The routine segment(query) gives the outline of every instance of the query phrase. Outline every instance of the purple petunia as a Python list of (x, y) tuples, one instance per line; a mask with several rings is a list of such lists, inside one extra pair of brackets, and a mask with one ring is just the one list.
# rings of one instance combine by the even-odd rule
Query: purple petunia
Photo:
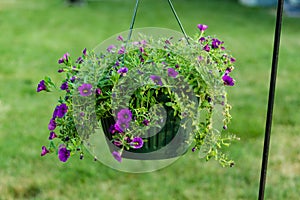
[(62, 90), (67, 90), (68, 88), (68, 84), (69, 83), (66, 82), (62, 83), (62, 84), (60, 88)]
[(122, 158), (119, 152), (115, 151), (113, 151), (112, 154), (115, 159), (119, 162), (123, 161), (122, 160)]
[(68, 110), (68, 106), (67, 105), (63, 103), (63, 104), (56, 106), (56, 107), (53, 113), (53, 119), (55, 119), (57, 117), (61, 118), (66, 114)]
[(150, 122), (149, 120), (145, 119), (144, 119), (142, 123), (146, 126), (148, 126)]
[(37, 88), (37, 92), (39, 92), (45, 90), (46, 92), (47, 88), (45, 84), (45, 81), (43, 80), (41, 80), (38, 85)]
[(231, 63), (235, 62), (237, 60), (233, 57), (231, 57), (230, 60)]
[(85, 47), (82, 52), (85, 57), (87, 54), (87, 49)]
[(233, 78), (228, 75), (225, 74), (222, 78), (222, 80), (223, 80), (225, 85), (232, 86), (234, 85), (234, 81)]
[(200, 43), (202, 43), (206, 40), (205, 37), (201, 37), (199, 40)]
[(47, 155), (45, 154), (49, 153), (49, 150), (44, 146), (42, 146), (42, 149), (41, 156)]
[(101, 95), (102, 93), (101, 89), (99, 88), (98, 87), (95, 91), (95, 92), (97, 95)]
[(52, 131), (53, 130), (56, 128), (56, 123), (54, 118), (51, 118), (48, 125), (48, 130)]
[(66, 63), (69, 61), (69, 53), (67, 53), (63, 55), (63, 57), (58, 60), (58, 62), (59, 64)]
[(60, 161), (65, 162), (67, 161), (70, 156), (70, 151), (68, 150), (67, 149), (64, 145), (61, 145), (59, 148), (58, 153), (58, 157)]
[(150, 75), (150, 79), (156, 84), (162, 86), (163, 84), (160, 76), (154, 75)]
[(113, 51), (112, 50), (116, 48), (116, 46), (115, 45), (111, 45), (109, 46), (108, 46), (107, 50), (109, 53)]
[(198, 24), (197, 26), (201, 32), (203, 32), (209, 27), (207, 25), (203, 24)]
[(71, 82), (74, 83), (76, 79), (76, 76), (72, 76), (70, 79)]
[(124, 41), (123, 37), (120, 35), (117, 37), (118, 42), (119, 41)]
[(210, 50), (210, 49), (209, 45), (205, 45), (203, 48), (203, 50), (207, 51), (208, 53)]
[(90, 84), (83, 83), (80, 87), (78, 87), (79, 92), (81, 96), (88, 96), (92, 94), (92, 90), (90, 89), (92, 89), (92, 85)]
[(130, 122), (132, 119), (132, 112), (127, 108), (123, 109), (122, 109), (118, 112), (117, 117), (119, 121), (128, 122)]
[(171, 68), (166, 69), (168, 70), (168, 76), (175, 78), (177, 78), (175, 77), (179, 74), (175, 69)]
[(125, 76), (128, 71), (128, 68), (127, 67), (123, 67), (121, 68), (117, 71), (121, 76)]
[(123, 45), (118, 52), (118, 54), (124, 54), (125, 52), (125, 47)]
[(80, 64), (84, 61), (82, 57), (78, 57), (78, 60), (77, 58), (76, 63), (79, 63)]
[(120, 120), (119, 119), (116, 121), (115, 128), (118, 132), (123, 132), (127, 129), (129, 128), (129, 122)]
[(51, 131), (48, 139), (51, 140), (57, 137), (58, 136), (54, 133), (56, 132)]
[(219, 46), (223, 43), (221, 41), (215, 38), (213, 38), (212, 41), (212, 48), (214, 49), (219, 48)]
[(130, 146), (134, 148), (134, 149), (138, 149), (143, 147), (144, 142), (142, 138), (140, 137), (137, 137), (133, 138), (134, 139), (130, 142)]
[(60, 69), (59, 68), (58, 73), (60, 73), (64, 72), (64, 69)]

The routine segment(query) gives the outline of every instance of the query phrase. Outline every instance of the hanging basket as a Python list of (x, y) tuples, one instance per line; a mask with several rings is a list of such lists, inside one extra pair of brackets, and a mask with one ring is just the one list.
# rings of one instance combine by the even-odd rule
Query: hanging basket
[[(208, 159), (215, 157), (223, 165), (232, 166), (233, 161), (220, 151), (225, 142), (237, 139), (234, 135), (221, 135), (221, 131), (227, 128), (231, 118), (229, 111), (231, 107), (227, 102), (227, 95), (225, 87), (234, 85), (235, 81), (230, 75), (234, 67), (235, 59), (229, 54), (224, 46), (224, 42), (214, 37), (204, 35), (208, 25), (198, 24), (198, 34), (193, 37), (188, 37), (185, 33), (169, 0), (174, 14), (180, 25), (182, 33), (167, 29), (155, 28), (133, 29), (137, 5), (130, 30), (112, 37), (99, 45), (93, 50), (89, 51), (84, 49), (80, 57), (73, 62), (67, 52), (57, 63), (65, 65), (58, 71), (67, 73), (59, 89), (66, 91), (65, 96), (61, 97), (54, 111), (48, 127), (51, 141), (49, 148), (43, 147), (43, 155), (49, 152), (53, 152), (56, 146), (52, 140), (57, 136), (63, 144), (59, 144), (58, 152), (63, 163), (73, 154), (80, 151), (80, 158), (83, 157), (83, 144), (91, 153), (104, 152), (99, 155), (107, 155), (103, 142), (99, 145), (97, 133), (103, 134), (109, 147), (109, 154), (121, 163), (122, 158), (137, 160), (162, 160), (177, 157), (184, 154), (193, 142), (193, 151), (199, 150), (199, 156)], [(47, 77), (39, 83), (37, 91), (50, 91), (54, 83)], [(58, 127), (59, 133), (53, 131)]]

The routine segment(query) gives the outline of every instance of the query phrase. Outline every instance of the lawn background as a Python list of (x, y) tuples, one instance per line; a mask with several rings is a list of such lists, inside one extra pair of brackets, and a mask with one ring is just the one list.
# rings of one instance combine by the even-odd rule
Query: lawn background
[[(74, 57), (79, 56), (83, 48), (92, 48), (111, 35), (128, 29), (135, 0), (94, 0), (83, 6), (68, 7), (62, 0), (1, 0), (0, 6), (0, 163), (0, 199), (113, 199), (158, 199), (203, 199), (207, 200), (226, 199), (257, 199), (266, 111), (275, 19), (274, 9), (266, 8), (249, 8), (241, 6), (234, 0), (174, 0), (174, 5), (188, 34), (192, 34), (197, 30), (196, 25), (200, 23), (209, 24), (208, 33), (222, 38), (237, 59), (236, 69), (232, 74), (236, 80), (236, 86), (228, 89), (233, 107), (232, 112), (233, 119), (229, 130), (240, 137), (241, 141), (234, 143), (228, 151), (237, 164), (232, 168), (221, 168), (216, 161), (206, 162), (189, 153), (168, 167), (152, 173), (134, 174), (118, 172), (94, 161), (90, 155), (82, 161), (73, 156), (67, 163), (60, 163), (55, 155), (40, 157), (41, 146), (47, 144), (48, 131), (46, 127), (59, 94), (36, 94), (36, 84), (48, 74), (56, 81), (61, 77), (57, 72), (59, 67), (56, 61), (67, 51)], [(299, 135), (300, 107), (299, 73), (300, 59), (300, 19), (283, 17), (282, 41), (280, 52), (272, 138), (266, 192), (266, 199), (297, 199), (300, 195), (300, 139)], [(155, 26), (180, 30), (165, 0), (143, 0), (137, 18), (136, 27)]]

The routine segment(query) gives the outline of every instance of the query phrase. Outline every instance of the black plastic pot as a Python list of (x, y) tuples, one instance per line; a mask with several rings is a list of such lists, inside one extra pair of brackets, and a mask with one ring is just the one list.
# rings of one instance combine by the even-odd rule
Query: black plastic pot
[[(138, 149), (132, 149), (132, 148), (128, 150), (124, 149), (122, 153), (122, 157), (125, 158), (142, 160), (146, 160), (167, 159), (177, 157), (185, 153), (187, 148), (184, 148), (187, 137), (184, 131), (180, 130), (181, 118), (177, 115), (174, 116), (174, 110), (170, 107), (164, 106), (166, 111), (166, 122), (164, 126), (161, 130), (157, 129), (157, 134), (153, 134), (156, 130), (151, 128), (151, 134), (150, 132), (144, 135), (152, 135), (152, 136), (143, 139), (148, 140), (144, 144), (142, 148)], [(112, 143), (112, 134), (108, 131), (111, 125), (116, 124), (114, 119), (112, 116), (107, 118), (101, 119), (102, 127), (108, 143), (111, 152), (120, 150), (121, 148), (117, 146)], [(168, 98), (164, 94), (158, 97), (160, 102), (164, 103), (168, 102)]]

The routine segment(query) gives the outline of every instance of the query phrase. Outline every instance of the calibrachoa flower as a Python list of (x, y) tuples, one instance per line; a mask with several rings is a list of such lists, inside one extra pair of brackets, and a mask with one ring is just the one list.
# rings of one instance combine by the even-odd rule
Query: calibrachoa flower
[(144, 142), (142, 138), (140, 137), (137, 137), (133, 138), (133, 139), (130, 143), (131, 147), (135, 148), (133, 149), (138, 149), (143, 147)]
[(197, 26), (201, 32), (203, 32), (209, 27), (207, 25), (203, 24), (198, 24)]
[(219, 47), (222, 43), (221, 41), (215, 38), (213, 38), (212, 41), (212, 48), (215, 49)]
[(162, 86), (163, 84), (160, 76), (154, 75), (150, 75), (150, 79), (156, 84)]
[(62, 83), (62, 84), (60, 88), (62, 90), (67, 90), (68, 88), (68, 84), (69, 83), (66, 82)]
[(68, 111), (68, 107), (67, 105), (63, 103), (64, 104), (62, 104), (58, 106), (57, 107), (55, 111), (54, 110), (55, 117), (61, 118), (64, 117), (64, 116), (67, 112)]
[(124, 132), (125, 130), (129, 128), (129, 122), (127, 121), (123, 121), (118, 119), (116, 122), (115, 127), (116, 130), (120, 132)]
[(119, 152), (115, 151), (113, 151), (112, 154), (115, 159), (119, 162), (123, 161), (122, 160), (122, 158)]
[(45, 90), (46, 92), (47, 88), (45, 84), (45, 81), (43, 80), (42, 79), (39, 83), (37, 88), (37, 92), (39, 92)]
[(82, 52), (84, 56), (87, 56), (87, 49), (85, 47)]
[(49, 153), (49, 150), (44, 146), (42, 146), (42, 149), (41, 156), (47, 155), (45, 154)]
[(113, 52), (111, 51), (117, 47), (114, 45), (110, 45), (107, 49), (108, 52)]
[(51, 131), (48, 139), (51, 140), (57, 137), (58, 136), (54, 133), (56, 132)]
[(88, 96), (92, 94), (92, 90), (90, 89), (92, 89), (92, 85), (91, 84), (83, 83), (79, 88), (78, 86), (78, 91), (79, 91), (81, 96)]
[(117, 71), (121, 76), (125, 76), (128, 71), (128, 68), (127, 67), (123, 67), (121, 68)]
[(65, 162), (67, 161), (70, 156), (70, 151), (63, 145), (62, 144), (59, 148), (58, 153), (58, 157), (60, 161)]
[(54, 118), (51, 118), (49, 123), (48, 126), (49, 131), (50, 130), (54, 130), (56, 127), (56, 123)]
[(122, 41), (124, 41), (123, 37), (120, 35), (117, 37), (117, 40)]
[(117, 116), (118, 120), (125, 122), (130, 122), (132, 119), (132, 115), (131, 111), (127, 108), (123, 109), (122, 109), (118, 112)]
[(142, 123), (146, 126), (148, 126), (150, 122), (149, 120), (145, 119), (144, 119)]
[(225, 85), (232, 86), (234, 85), (234, 82), (233, 78), (228, 75), (224, 75), (222, 78), (222, 80), (223, 80)]
[(175, 78), (177, 78), (175, 77), (179, 74), (175, 69), (171, 68), (168, 68), (168, 76)]
[(58, 63), (61, 64), (66, 62), (66, 64), (69, 60), (69, 53), (67, 53), (63, 55), (63, 57), (58, 60)]
[(119, 49), (118, 54), (124, 54), (125, 52), (125, 47), (123, 45), (120, 50)]

